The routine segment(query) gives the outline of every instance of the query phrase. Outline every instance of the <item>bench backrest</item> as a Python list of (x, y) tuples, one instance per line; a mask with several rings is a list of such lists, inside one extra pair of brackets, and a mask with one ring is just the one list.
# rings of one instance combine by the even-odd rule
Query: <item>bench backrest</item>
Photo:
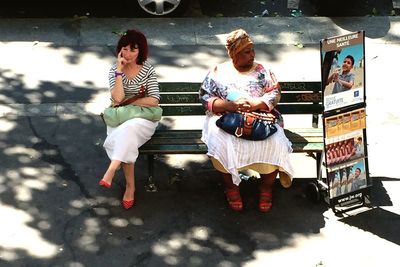
[[(318, 116), (322, 113), (323, 107), (322, 105), (321, 82), (280, 82), (282, 98), (277, 108), (282, 114), (308, 114), (313, 115), (312, 123), (314, 127), (318, 127)], [(199, 90), (201, 83), (191, 82), (161, 82), (160, 85), (161, 100), (160, 104), (163, 109), (163, 116), (194, 115), (205, 115), (204, 109), (199, 101)]]

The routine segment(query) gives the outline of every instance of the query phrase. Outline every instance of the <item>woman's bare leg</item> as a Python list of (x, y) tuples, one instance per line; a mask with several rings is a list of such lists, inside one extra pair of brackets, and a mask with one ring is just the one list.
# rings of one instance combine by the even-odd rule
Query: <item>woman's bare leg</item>
[(276, 179), (278, 172), (278, 170), (268, 174), (260, 174), (261, 179), (260, 186), (259, 188), (260, 192), (272, 192), (273, 185)]
[(123, 163), (122, 166), (126, 182), (126, 187), (125, 192), (123, 198), (124, 201), (129, 201), (134, 200), (135, 187), (134, 168), (134, 164), (132, 163)]
[(259, 210), (262, 212), (268, 212), (272, 207), (272, 193), (273, 185), (276, 179), (278, 172), (278, 170), (268, 174), (261, 174), (261, 179), (259, 189)]
[(220, 172), (222, 176), (225, 189), (228, 190), (239, 190), (239, 186), (238, 186), (233, 183), (231, 174), (227, 173), (224, 173)]
[(118, 169), (121, 164), (121, 161), (115, 160), (111, 160), (111, 161), (107, 170), (103, 176), (104, 177), (100, 180), (103, 181), (108, 185), (111, 186), (112, 181), (115, 175), (116, 170)]
[(236, 211), (240, 211), (243, 209), (243, 205), (240, 193), (239, 186), (233, 183), (231, 174), (227, 173), (223, 173), (221, 172), (223, 180), (225, 193), (227, 200), (229, 204), (230, 208)]

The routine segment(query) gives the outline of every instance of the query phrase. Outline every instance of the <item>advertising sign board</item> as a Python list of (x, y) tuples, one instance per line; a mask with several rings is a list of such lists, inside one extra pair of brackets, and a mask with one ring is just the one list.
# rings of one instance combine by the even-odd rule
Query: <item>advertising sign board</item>
[(340, 36), (331, 37), (320, 41), (322, 86), (324, 110), (323, 112), (324, 142), (329, 198), (331, 206), (344, 206), (350, 203), (359, 201), (364, 205), (364, 199), (372, 183), (369, 178), (366, 136), (366, 104), (364, 32), (360, 31)]

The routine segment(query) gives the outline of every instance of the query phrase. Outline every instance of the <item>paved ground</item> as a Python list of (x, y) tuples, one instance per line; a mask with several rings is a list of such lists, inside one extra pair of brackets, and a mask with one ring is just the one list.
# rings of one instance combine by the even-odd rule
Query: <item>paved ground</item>
[[(20, 20), (0, 19), (0, 104), (0, 163), (0, 266), (292, 266), (393, 266), (400, 251), (398, 229), (400, 222), (400, 178), (393, 144), (400, 127), (400, 118), (395, 91), (398, 73), (395, 63), (399, 62), (400, 20), (394, 17), (332, 18), (192, 18), (163, 20), (147, 19)], [(367, 130), (370, 171), (373, 182), (370, 206), (337, 217), (325, 203), (313, 204), (304, 197), (303, 187), (315, 177), (313, 160), (303, 155), (294, 155), (296, 178), (292, 188), (285, 190), (277, 183), (275, 187), (274, 209), (264, 216), (256, 211), (255, 181), (244, 182), (242, 190), (247, 206), (242, 214), (231, 212), (226, 204), (218, 177), (204, 156), (158, 157), (156, 179), (159, 189), (157, 193), (146, 193), (146, 159), (141, 157), (137, 164), (137, 206), (128, 212), (119, 207), (124, 183), (120, 172), (110, 190), (100, 188), (97, 183), (105, 169), (108, 160), (102, 146), (105, 136), (104, 127), (97, 113), (107, 104), (107, 70), (114, 59), (112, 50), (117, 36), (111, 32), (134, 26), (147, 33), (151, 45), (151, 58), (162, 81), (185, 79), (202, 80), (209, 66), (226, 58), (221, 41), (229, 30), (243, 26), (255, 39), (258, 60), (272, 67), (280, 80), (320, 80), (319, 40), (328, 36), (338, 35), (362, 29), (366, 31)], [(309, 124), (310, 118), (286, 117), (287, 126)], [(177, 129), (188, 123), (175, 121)], [(194, 125), (201, 125), (201, 118)]]
[[(190, 17), (254, 17), (259, 16), (270, 17), (315, 16), (339, 17), (346, 16), (387, 16), (400, 14), (398, 0), (354, 0), (350, 1), (342, 0), (329, 1), (311, 0), (203, 0), (188, 0), (187, 8), (177, 16)], [(71, 18), (74, 16), (85, 16), (93, 18), (125, 18), (143, 17), (147, 15), (140, 12), (140, 8), (131, 1), (127, 0), (123, 0), (117, 5), (110, 5), (109, 3), (100, 1), (81, 1), (77, 0), (61, 1), (57, 2), (57, 5), (47, 5), (45, 0), (30, 1), (26, 0), (21, 0), (17, 2), (10, 2), (0, 10), (0, 17), (7, 18)]]

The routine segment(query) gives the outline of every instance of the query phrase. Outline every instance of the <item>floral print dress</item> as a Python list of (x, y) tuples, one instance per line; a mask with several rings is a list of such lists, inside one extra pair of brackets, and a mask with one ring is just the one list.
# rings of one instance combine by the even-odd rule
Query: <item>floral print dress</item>
[[(261, 64), (255, 63), (251, 70), (247, 72), (238, 72), (233, 66), (232, 62), (227, 62), (217, 65), (214, 69), (210, 70), (204, 80), (200, 89), (200, 100), (206, 110), (206, 117), (202, 132), (202, 140), (208, 147), (208, 156), (218, 160), (221, 165), (232, 175), (233, 182), (238, 185), (241, 181), (238, 170), (255, 163), (261, 163), (276, 166), (280, 174), (280, 178), (284, 177), (286, 179), (280, 181), (285, 186), (290, 184), (293, 176), (293, 169), (289, 157), (292, 150), (291, 143), (284, 134), (283, 127), (283, 119), (281, 115), (275, 108), (281, 98), (279, 84), (271, 70), (266, 70)], [(278, 130), (275, 134), (262, 141), (254, 141), (238, 138), (225, 132), (216, 126), (216, 121), (221, 114), (216, 114), (212, 112), (212, 104), (214, 98), (227, 99), (232, 95), (240, 95), (248, 97), (261, 98), (267, 106), (269, 111), (273, 113), (277, 118)]]

